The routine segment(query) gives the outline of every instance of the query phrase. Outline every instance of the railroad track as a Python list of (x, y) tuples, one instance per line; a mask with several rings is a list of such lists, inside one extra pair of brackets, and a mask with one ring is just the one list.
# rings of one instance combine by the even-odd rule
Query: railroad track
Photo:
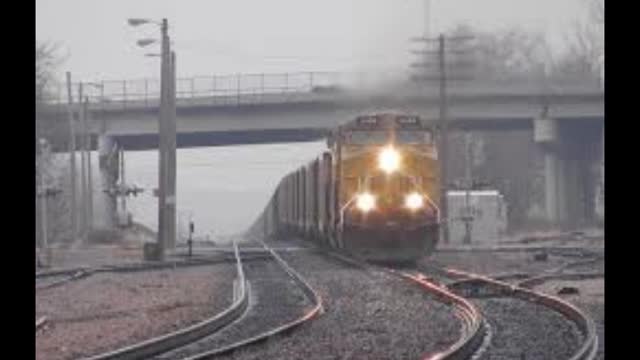
[[(253, 320), (260, 317), (261, 311), (274, 304), (267, 304), (260, 306), (260, 298), (256, 304), (252, 292), (259, 292), (268, 293), (267, 289), (251, 280), (256, 272), (250, 270), (247, 277), (242, 261), (244, 256), (235, 244), (234, 249), (237, 267), (237, 273), (235, 297), (233, 304), (224, 312), (204, 321), (184, 329), (116, 350), (87, 358), (86, 360), (109, 359), (129, 359), (154, 358), (161, 359), (170, 358), (193, 359), (208, 358), (230, 352), (288, 331), (310, 320), (319, 314), (322, 309), (322, 302), (313, 289), (274, 251), (264, 246), (265, 251), (269, 254), (270, 259), (266, 260), (264, 255), (248, 255), (254, 260), (261, 259), (269, 263), (272, 268), (278, 268), (287, 279), (284, 283), (290, 283), (289, 279), (293, 279), (300, 292), (311, 303), (312, 308), (283, 323), (281, 320), (277, 325), (267, 324), (260, 330), (249, 335), (243, 331), (242, 327), (248, 324), (254, 324)], [(228, 335), (235, 332), (235, 341), (230, 343)], [(260, 267), (256, 261), (253, 265)]]
[(91, 269), (77, 269), (77, 270), (46, 276), (36, 277), (36, 291), (44, 290), (60, 286), (76, 280), (78, 280), (89, 276), (93, 273)]
[(477, 307), (471, 302), (447, 289), (443, 284), (433, 280), (421, 273), (405, 271), (387, 267), (372, 266), (364, 261), (345, 256), (328, 251), (329, 255), (340, 260), (362, 268), (366, 268), (370, 267), (382, 270), (386, 273), (409, 281), (419, 286), (440, 302), (452, 308), (461, 325), (458, 339), (447, 347), (446, 349), (422, 354), (420, 358), (425, 359), (458, 360), (475, 358), (483, 349), (491, 335), (490, 330), (484, 322), (483, 316)]
[[(385, 268), (383, 270), (416, 283), (445, 303), (452, 305), (461, 321), (461, 338), (445, 351), (434, 354), (425, 354), (423, 358), (453, 359), (512, 358), (529, 358), (538, 356), (576, 360), (594, 359), (598, 348), (598, 339), (593, 321), (579, 309), (561, 299), (527, 289), (546, 281), (554, 279), (583, 279), (603, 276), (603, 273), (564, 273), (568, 269), (590, 264), (601, 260), (601, 256), (589, 253), (561, 251), (558, 255), (580, 259), (546, 271), (539, 275), (527, 273), (521, 273), (497, 275), (498, 278), (519, 280), (519, 284), (510, 284), (492, 277), (487, 277), (474, 273), (445, 268), (429, 269), (430, 277), (421, 272), (414, 272)], [(538, 340), (545, 339), (541, 330), (549, 330), (546, 325), (558, 328), (557, 335), (564, 340), (553, 344), (537, 343), (529, 340), (538, 336)], [(371, 266), (363, 261), (327, 251), (332, 257), (359, 267)], [(523, 314), (530, 320), (540, 317), (548, 320), (548, 324), (543, 321), (537, 321), (537, 334), (532, 333), (536, 327), (521, 318), (512, 316), (514, 311)], [(553, 347), (563, 351), (542, 354), (539, 347)], [(482, 312), (491, 318), (483, 321)], [(510, 349), (504, 349), (506, 343), (512, 343)], [(519, 335), (516, 340), (509, 337)], [(478, 310), (476, 303), (483, 311)]]
[[(85, 360), (120, 359), (144, 359), (149, 358), (160, 353), (166, 352), (192, 342), (217, 331), (228, 325), (240, 317), (248, 306), (249, 300), (249, 296), (241, 260), (237, 247), (236, 248), (235, 256), (237, 273), (236, 282), (237, 285), (233, 303), (226, 309), (220, 313), (212, 317), (183, 329), (114, 350), (85, 358)], [(138, 267), (131, 268), (126, 266), (126, 271), (138, 271)], [(110, 270), (125, 270), (121, 267), (113, 268), (109, 267)], [(168, 264), (159, 264), (157, 265), (168, 266)]]
[[(442, 299), (458, 306), (463, 325), (461, 338), (446, 352), (435, 354), (425, 354), (424, 359), (481, 359), (546, 358), (580, 360), (590, 360), (595, 358), (598, 350), (598, 338), (593, 320), (578, 308), (562, 299), (527, 289), (549, 280), (558, 279), (583, 279), (603, 276), (603, 273), (562, 273), (566, 269), (599, 261), (600, 257), (596, 256), (568, 263), (539, 276), (528, 274), (508, 274), (502, 276), (508, 278), (521, 279), (519, 286), (477, 274), (449, 268), (429, 268), (429, 277), (420, 271), (414, 272), (392, 269), (385, 270), (406, 278), (422, 286), (429, 291), (439, 293)], [(545, 311), (545, 318), (556, 316), (548, 325), (545, 321), (538, 321), (544, 331), (550, 331), (549, 325), (564, 327), (563, 332), (557, 334), (564, 339), (557, 344), (566, 351), (568, 331), (579, 332), (579, 337), (574, 338), (573, 352), (568, 354), (543, 354), (540, 348), (527, 348), (505, 349), (505, 345), (516, 342), (511, 338), (504, 337), (521, 334), (518, 342), (526, 347), (526, 342), (536, 336), (527, 332), (526, 323), (509, 324), (499, 317), (509, 318), (509, 311), (530, 312), (531, 317), (541, 317)], [(332, 255), (353, 263), (365, 266), (363, 261), (334, 254)], [(548, 333), (538, 333), (543, 347), (550, 347), (543, 342), (551, 340)], [(495, 310), (502, 312), (498, 317), (491, 313)], [(509, 326), (514, 328), (505, 332), (504, 327)], [(488, 318), (483, 323), (483, 315)], [(465, 286), (470, 291), (463, 291)], [(482, 310), (475, 307), (476, 303)]]
[[(50, 288), (100, 272), (127, 272), (235, 261), (237, 269), (236, 291), (233, 304), (226, 310), (210, 319), (184, 329), (123, 348), (87, 358), (92, 359), (134, 359), (145, 358), (168, 359), (203, 359), (229, 353), (260, 341), (285, 333), (317, 316), (322, 310), (322, 302), (315, 290), (272, 249), (263, 244), (262, 251), (254, 247), (246, 248), (246, 254), (234, 244), (234, 252), (192, 258), (188, 260), (73, 269), (36, 274), (37, 279), (54, 278), (52, 282), (42, 285), (40, 289)], [(574, 306), (560, 299), (526, 289), (552, 279), (575, 279), (597, 277), (602, 274), (562, 273), (566, 269), (587, 264), (599, 259), (591, 258), (571, 262), (542, 275), (522, 274), (506, 274), (489, 277), (450, 268), (430, 268), (426, 271), (414, 271), (375, 266), (360, 260), (329, 252), (330, 257), (360, 268), (375, 268), (419, 286), (441, 302), (451, 308), (460, 322), (460, 337), (443, 351), (422, 354), (423, 359), (480, 359), (487, 357), (492, 359), (513, 358), (515, 352), (510, 353), (500, 352), (500, 344), (512, 341), (503, 337), (505, 326), (515, 326), (507, 335), (517, 332), (527, 333), (527, 329), (519, 325), (509, 324), (491, 316), (491, 311), (515, 299), (526, 305), (536, 304), (538, 311), (542, 308), (568, 319), (572, 329), (579, 334), (573, 355), (553, 358), (568, 358), (572, 360), (589, 360), (594, 358), (598, 347), (598, 341), (593, 321)], [(275, 290), (268, 281), (249, 285), (245, 270), (244, 260), (257, 267), (249, 270), (249, 280), (253, 277), (259, 278), (266, 268), (259, 263), (268, 263), (270, 273), (283, 272), (296, 283), (298, 290), (313, 308), (295, 312), (303, 308), (300, 303), (282, 307), (279, 311), (293, 317), (282, 320), (278, 314), (265, 322), (260, 322), (265, 312), (272, 308), (273, 302), (252, 301), (252, 293), (264, 293), (264, 289)], [(530, 349), (516, 349), (518, 353), (528, 358)], [(497, 278), (519, 280), (517, 285), (498, 280)], [(47, 319), (39, 319), (36, 325), (37, 331)], [(283, 286), (278, 292), (291, 291), (291, 287)], [(259, 324), (251, 329), (246, 324)], [(487, 305), (492, 299), (500, 299)]]
[[(528, 358), (546, 358), (580, 360), (590, 360), (595, 358), (598, 348), (598, 341), (595, 324), (592, 319), (575, 306), (559, 298), (538, 292), (513, 284), (469, 272), (453, 269), (438, 269), (440, 274), (444, 273), (451, 279), (458, 279), (446, 285), (450, 290), (470, 299), (480, 306), (494, 329), (494, 338), (486, 350), (486, 357), (491, 359)], [(522, 281), (521, 284), (528, 285), (554, 277), (570, 276), (565, 273), (532, 278)], [(577, 329), (579, 336), (573, 336)], [(570, 353), (567, 349), (574, 349)]]
[[(36, 284), (36, 290), (44, 290), (56, 287), (100, 273), (127, 273), (156, 270), (201, 266), (231, 262), (235, 262), (236, 258), (234, 253), (224, 252), (211, 255), (203, 256), (198, 255), (180, 260), (158, 261), (134, 263), (115, 265), (106, 265), (95, 267), (76, 267), (76, 268), (42, 271), (35, 274)], [(271, 255), (263, 253), (254, 253), (243, 256), (243, 261), (246, 262), (263, 259)]]
[[(59, 269), (36, 273), (36, 290), (44, 290), (63, 285), (96, 273), (126, 273), (190, 267), (224, 263), (231, 261), (236, 262), (237, 273), (234, 290), (234, 300), (230, 307), (215, 316), (183, 329), (110, 351), (90, 356), (85, 359), (137, 359), (146, 358), (169, 351), (192, 342), (221, 330), (242, 316), (249, 305), (249, 290), (243, 270), (243, 263), (249, 263), (267, 258), (273, 259), (278, 254), (262, 253), (252, 253), (240, 256), (239, 248), (234, 244), (234, 254), (226, 253), (194, 257), (184, 260), (135, 263), (116, 265), (107, 265), (96, 267), (85, 267), (69, 269)], [(56, 321), (43, 317), (36, 320), (36, 333), (46, 325)]]

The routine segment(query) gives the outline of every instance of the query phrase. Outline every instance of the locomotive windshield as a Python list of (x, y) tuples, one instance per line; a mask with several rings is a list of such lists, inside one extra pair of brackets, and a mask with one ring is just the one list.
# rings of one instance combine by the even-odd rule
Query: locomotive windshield
[(350, 144), (362, 145), (377, 144), (384, 144), (388, 142), (389, 137), (387, 131), (377, 130), (370, 130), (366, 131), (362, 130), (354, 131), (345, 133), (345, 141)]
[(428, 144), (432, 143), (432, 136), (431, 132), (427, 131), (409, 130), (401, 130), (396, 132), (396, 142), (402, 144), (424, 144), (424, 143)]
[[(345, 133), (345, 142), (349, 144), (358, 145), (380, 145), (389, 143), (391, 140), (391, 136), (387, 131), (379, 130), (356, 130)], [(431, 144), (433, 139), (430, 131), (420, 130), (396, 130), (395, 142), (398, 144)]]

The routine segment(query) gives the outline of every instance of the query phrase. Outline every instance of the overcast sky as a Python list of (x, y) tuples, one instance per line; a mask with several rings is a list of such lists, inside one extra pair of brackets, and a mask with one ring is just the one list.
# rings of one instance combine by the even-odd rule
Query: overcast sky
[[(36, 39), (59, 42), (68, 59), (59, 70), (72, 72), (74, 79), (90, 80), (158, 77), (158, 58), (146, 58), (143, 53), (157, 51), (157, 47), (144, 50), (135, 46), (136, 39), (157, 36), (159, 29), (150, 25), (134, 28), (126, 26), (127, 17), (169, 18), (170, 31), (178, 57), (178, 76), (270, 72), (367, 70), (379, 68), (405, 69), (410, 59), (409, 50), (412, 46), (408, 38), (424, 32), (425, 14), (424, 0), (236, 0), (232, 1), (210, 0), (36, 0)], [(546, 33), (556, 50), (561, 47), (565, 35), (574, 21), (584, 16), (584, 0), (431, 0), (431, 33), (445, 31), (457, 23), (465, 22), (485, 30), (494, 30), (514, 26)]]

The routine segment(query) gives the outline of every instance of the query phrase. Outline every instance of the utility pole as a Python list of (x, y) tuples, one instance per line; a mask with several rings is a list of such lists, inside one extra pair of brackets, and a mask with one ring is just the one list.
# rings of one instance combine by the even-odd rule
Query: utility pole
[[(86, 111), (86, 125), (88, 129), (87, 137), (88, 149), (88, 195), (87, 202), (88, 206), (87, 213), (89, 231), (93, 231), (93, 192), (92, 165), (91, 158), (92, 152), (91, 129), (91, 121), (92, 119), (90, 111)], [(88, 97), (84, 100), (87, 104), (85, 109), (88, 109)]]
[(170, 248), (175, 247), (176, 235), (176, 57), (175, 52), (171, 51), (171, 75), (169, 79), (170, 88), (168, 106), (167, 148), (168, 152), (167, 157), (168, 164), (167, 175), (167, 206), (166, 210), (167, 222), (167, 238), (166, 245)]
[(439, 81), (440, 86), (439, 99), (440, 106), (439, 111), (439, 122), (442, 133), (440, 148), (441, 160), (440, 159), (441, 169), (441, 181), (442, 185), (441, 194), (441, 202), (440, 206), (442, 211), (441, 218), (444, 219), (444, 227), (442, 228), (443, 240), (445, 243), (449, 243), (449, 227), (448, 204), (447, 193), (449, 177), (448, 174), (448, 132), (447, 113), (448, 107), (446, 87), (447, 83), (446, 80), (447, 78), (445, 62), (445, 37), (441, 34), (438, 39), (439, 45), (438, 53), (440, 78)]
[[(167, 199), (168, 191), (170, 165), (169, 154), (170, 143), (169, 134), (171, 130), (171, 101), (173, 82), (172, 78), (170, 40), (168, 33), (168, 22), (166, 18), (159, 22), (150, 19), (134, 18), (127, 19), (129, 26), (139, 26), (145, 24), (152, 24), (159, 25), (161, 29), (161, 93), (158, 128), (159, 167), (158, 172), (158, 229), (157, 256), (159, 260), (163, 260), (165, 256), (165, 249), (172, 238), (167, 235), (168, 229), (167, 208), (170, 203), (175, 202), (175, 197)], [(142, 39), (137, 41), (138, 46), (144, 47), (157, 42), (157, 39)]]
[(167, 188), (167, 152), (168, 143), (167, 134), (168, 130), (169, 106), (168, 102), (170, 94), (170, 46), (168, 32), (168, 23), (167, 19), (162, 19), (161, 28), (161, 44), (162, 48), (161, 55), (161, 94), (159, 124), (159, 176), (158, 199), (158, 242), (159, 246), (158, 253), (161, 261), (164, 259), (166, 246), (167, 246), (166, 202)]
[(78, 85), (78, 110), (80, 126), (80, 132), (79, 145), (81, 166), (80, 169), (81, 174), (80, 179), (81, 184), (80, 199), (80, 236), (83, 242), (86, 242), (86, 179), (85, 175), (86, 171), (85, 165), (86, 159), (84, 139), (85, 141), (85, 107), (83, 93), (83, 85), (81, 81)]
[(89, 191), (88, 172), (89, 170), (88, 165), (89, 157), (88, 148), (88, 129), (87, 125), (88, 109), (88, 97), (84, 96), (82, 103), (82, 139), (83, 169), (82, 179), (83, 181), (83, 204), (84, 230), (83, 228), (84, 241), (87, 242), (89, 230), (89, 197), (90, 189)]
[(72, 93), (71, 74), (70, 72), (66, 72), (67, 91), (68, 99), (68, 111), (70, 130), (70, 140), (69, 144), (70, 162), (70, 186), (71, 202), (70, 206), (71, 218), (71, 222), (72, 242), (77, 241), (77, 213), (76, 190), (76, 169), (75, 152), (76, 148), (75, 137), (75, 130)]
[(118, 155), (120, 174), (120, 182), (121, 186), (120, 187), (121, 201), (122, 209), (121, 213), (124, 218), (125, 224), (128, 225), (128, 219), (126, 203), (126, 187), (125, 168), (124, 153), (124, 149), (120, 147)]
[(42, 236), (41, 251), (43, 255), (47, 259), (46, 263), (49, 264), (48, 253), (48, 244), (47, 213), (47, 198), (46, 193), (45, 168), (44, 163), (46, 142), (43, 138), (39, 140), (40, 148), (40, 162), (39, 166), (40, 174), (40, 189), (39, 194), (41, 198), (41, 212)]
[[(433, 51), (414, 51), (413, 53), (420, 55), (425, 54), (425, 63), (415, 63), (410, 66), (425, 69), (425, 75), (421, 76), (413, 76), (413, 80), (426, 81), (436, 80), (439, 85), (439, 112), (438, 123), (440, 130), (439, 154), (441, 186), (440, 199), (440, 203), (442, 239), (444, 243), (449, 243), (449, 220), (447, 194), (449, 184), (448, 163), (449, 159), (448, 154), (448, 103), (447, 85), (449, 81), (462, 80), (466, 80), (463, 78), (450, 76), (448, 73), (447, 53), (452, 52), (447, 46), (447, 41), (461, 41), (473, 39), (470, 37), (446, 37), (441, 33), (438, 38), (429, 38), (425, 37), (413, 39), (414, 41), (425, 42), (437, 42), (438, 48), (436, 53), (438, 57), (437, 64), (438, 76), (429, 76), (429, 71), (432, 66), (428, 61), (428, 55), (433, 53)], [(460, 62), (452, 65), (464, 66), (468, 65), (468, 63)], [(464, 51), (457, 50), (456, 53), (460, 53)]]

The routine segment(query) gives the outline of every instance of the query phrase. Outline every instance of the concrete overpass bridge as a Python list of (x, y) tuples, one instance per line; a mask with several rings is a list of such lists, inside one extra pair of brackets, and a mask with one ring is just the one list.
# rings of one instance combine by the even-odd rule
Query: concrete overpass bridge
[[(298, 73), (219, 76), (179, 79), (177, 85), (177, 146), (185, 147), (317, 140), (325, 136), (328, 130), (365, 112), (393, 109), (415, 113), (436, 123), (439, 109), (438, 85), (424, 86), (381, 76), (345, 77), (341, 74), (323, 73)], [(485, 132), (526, 132), (543, 157), (544, 197), (542, 202), (546, 219), (551, 222), (565, 223), (598, 217), (598, 194), (603, 193), (604, 113), (604, 91), (597, 84), (562, 80), (540, 82), (521, 79), (508, 81), (478, 80), (467, 83), (454, 83), (450, 86), (448, 118), (451, 130)], [(118, 82), (103, 82), (101, 88), (89, 88), (90, 106), (94, 120), (90, 131), (108, 144), (115, 140), (126, 149), (133, 150), (157, 148), (159, 85), (157, 81), (144, 79)], [(66, 121), (67, 110), (63, 96), (54, 96), (50, 101), (51, 120)], [(545, 110), (547, 120), (537, 121)]]
[[(177, 86), (177, 126), (179, 147), (311, 140), (321, 138), (328, 130), (365, 112), (392, 109), (412, 112), (430, 120), (437, 121), (439, 100), (436, 86), (426, 87), (378, 76), (374, 78), (330, 73), (295, 73), (221, 76), (179, 79)], [(604, 116), (604, 92), (592, 84), (576, 82), (489, 81), (485, 80), (451, 86), (449, 90), (449, 118), (452, 129), (486, 130), (532, 129), (534, 120), (547, 106), (550, 116), (564, 122), (601, 123)], [(87, 88), (94, 117), (91, 133), (111, 136), (128, 149), (148, 149), (157, 147), (159, 85), (156, 80), (143, 79), (118, 82), (102, 82), (102, 88)], [(52, 113), (63, 119), (67, 115), (63, 89), (51, 99)]]

